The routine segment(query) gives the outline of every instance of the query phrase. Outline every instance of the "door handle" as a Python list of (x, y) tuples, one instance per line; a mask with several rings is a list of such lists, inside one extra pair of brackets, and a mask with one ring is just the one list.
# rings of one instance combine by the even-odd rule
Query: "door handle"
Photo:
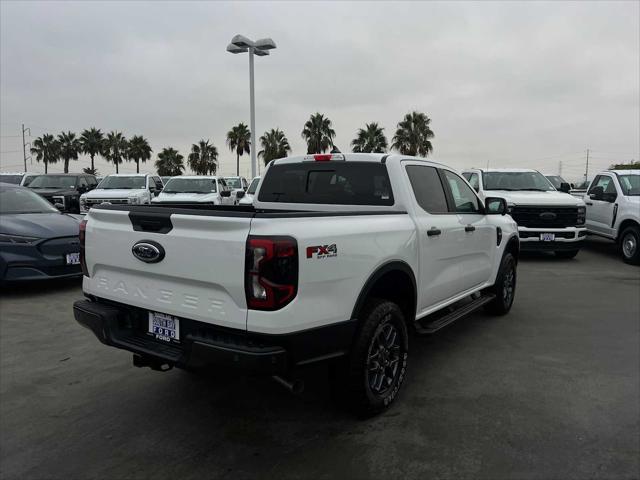
[(591, 202), (586, 202), (585, 201), (586, 205), (592, 206), (594, 204)]
[(471, 232), (475, 231), (475, 226), (471, 225), (467, 225), (466, 227), (465, 225), (465, 232)]
[(427, 235), (430, 236), (436, 236), (441, 234), (442, 233), (441, 230), (434, 227), (429, 230), (427, 230)]

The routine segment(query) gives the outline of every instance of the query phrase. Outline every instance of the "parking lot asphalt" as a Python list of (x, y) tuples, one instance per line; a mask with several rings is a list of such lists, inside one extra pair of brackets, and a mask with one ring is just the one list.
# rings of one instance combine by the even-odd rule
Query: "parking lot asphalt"
[(268, 379), (212, 374), (198, 375), (178, 370), (163, 373), (132, 367), (130, 353), (105, 346), (73, 320), (72, 301), (81, 297), (80, 280), (4, 289), (0, 298), (0, 475), (1, 479), (208, 478), (466, 478), (501, 479), (639, 478), (640, 474), (640, 269), (623, 264), (609, 243), (591, 239), (575, 260), (558, 260), (546, 254), (521, 258), (516, 301), (509, 316), (494, 318), (479, 312), (432, 336), (411, 339), (408, 378), (396, 403), (384, 415), (364, 421), (355, 419), (335, 406), (324, 368), (306, 373), (307, 390), (296, 397)]

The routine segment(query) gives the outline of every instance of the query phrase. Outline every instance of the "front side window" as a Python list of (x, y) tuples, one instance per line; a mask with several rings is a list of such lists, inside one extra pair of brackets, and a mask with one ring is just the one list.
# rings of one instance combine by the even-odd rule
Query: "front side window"
[(247, 193), (250, 194), (255, 194), (258, 185), (260, 181), (260, 179), (258, 178), (254, 178), (249, 186)]
[(476, 173), (472, 173), (467, 180), (471, 186), (476, 192), (479, 191), (479, 175)]
[(42, 175), (36, 177), (30, 182), (29, 187), (36, 189), (55, 189), (66, 188), (71, 189), (75, 188), (78, 178), (79, 177), (64, 175)]
[(3, 174), (4, 175), (0, 175), (0, 183), (6, 183), (18, 185), (22, 182), (23, 175), (19, 175)]
[(612, 177), (605, 175), (600, 175), (595, 179), (590, 188), (588, 193), (591, 194), (596, 187), (601, 187), (604, 194), (615, 194), (616, 192), (614, 183)]
[(351, 205), (393, 205), (394, 201), (386, 166), (377, 162), (356, 162), (334, 161), (332, 162), (308, 162), (273, 165), (269, 168), (260, 188), (259, 201), (264, 202)]
[(236, 177), (225, 177), (226, 184), (232, 189), (238, 189), (242, 188), (240, 178)]
[(480, 213), (480, 205), (477, 197), (473, 191), (459, 176), (447, 170), (443, 170), (446, 179), (452, 195), (454, 202), (455, 211), (459, 213)]
[(101, 189), (146, 189), (146, 177), (142, 176), (107, 176), (100, 182), (99, 187)]
[(444, 190), (436, 168), (428, 166), (412, 165), (407, 165), (406, 169), (417, 202), (423, 210), (431, 214), (444, 213), (448, 213), (448, 207)]
[(513, 191), (517, 190), (540, 191), (553, 191), (555, 189), (547, 179), (547, 178), (538, 172), (534, 171), (506, 172), (496, 171), (483, 172), (483, 180), (484, 190), (500, 190)]
[(620, 183), (622, 191), (625, 196), (640, 196), (640, 175), (619, 175), (618, 179)]

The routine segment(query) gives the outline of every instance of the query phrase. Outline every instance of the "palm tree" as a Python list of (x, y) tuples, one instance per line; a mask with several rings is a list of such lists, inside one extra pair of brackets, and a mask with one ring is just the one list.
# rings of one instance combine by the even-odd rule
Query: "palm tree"
[(116, 173), (119, 173), (119, 165), (127, 155), (128, 142), (121, 132), (111, 131), (105, 138), (103, 145), (102, 155), (109, 161), (115, 164), (116, 169)]
[(334, 130), (332, 128), (332, 123), (330, 119), (319, 113), (317, 113), (310, 116), (310, 118), (305, 124), (302, 133), (302, 137), (307, 143), (307, 154), (320, 153), (327, 151), (333, 145), (333, 139), (336, 135)]
[(259, 140), (263, 149), (258, 152), (258, 157), (261, 157), (266, 165), (272, 160), (286, 157), (291, 150), (288, 140), (285, 135), (280, 129), (276, 128), (266, 132), (261, 136)]
[(156, 168), (159, 176), (177, 176), (181, 175), (185, 168), (183, 160), (185, 159), (178, 151), (171, 147), (161, 149), (163, 150), (158, 154), (158, 158), (155, 163)]
[(387, 140), (383, 132), (384, 128), (379, 127), (378, 123), (375, 122), (366, 124), (364, 129), (358, 129), (357, 136), (351, 143), (353, 152), (362, 153), (385, 153), (388, 146)]
[(217, 163), (218, 153), (217, 149), (213, 144), (209, 144), (209, 140), (202, 139), (196, 144), (192, 145), (191, 153), (188, 156), (188, 164), (191, 170), (200, 175), (215, 174), (217, 170), (218, 162)]
[(46, 175), (48, 172), (48, 165), (52, 163), (56, 163), (59, 158), (59, 146), (58, 142), (52, 134), (44, 134), (43, 136), (35, 139), (30, 150), (32, 155), (35, 155), (37, 161), (43, 161)]
[(245, 153), (249, 154), (251, 146), (251, 134), (249, 128), (243, 123), (239, 123), (238, 125), (233, 127), (227, 134), (227, 138), (226, 142), (230, 150), (236, 152), (237, 156), (237, 174), (239, 177), (239, 157)]
[(94, 160), (95, 156), (101, 154), (104, 140), (104, 136), (100, 129), (93, 127), (90, 129), (85, 129), (81, 134), (80, 139), (81, 149), (82, 153), (89, 155), (91, 159), (91, 169), (92, 174), (95, 174)]
[(414, 111), (405, 115), (404, 119), (398, 123), (391, 147), (399, 151), (401, 154), (414, 156), (418, 155), (423, 156), (427, 156), (433, 149), (430, 139), (434, 137), (434, 133), (429, 126), (431, 120), (423, 113)]
[(136, 162), (136, 172), (139, 173), (139, 165), (141, 161), (145, 162), (151, 158), (152, 150), (147, 140), (142, 136), (133, 136), (128, 143), (127, 156), (126, 154), (128, 160), (132, 160)]
[(69, 173), (69, 160), (77, 160), (81, 149), (81, 144), (75, 133), (69, 131), (67, 132), (62, 132), (59, 134), (57, 139), (59, 146), (58, 150), (59, 156), (64, 162), (64, 173)]

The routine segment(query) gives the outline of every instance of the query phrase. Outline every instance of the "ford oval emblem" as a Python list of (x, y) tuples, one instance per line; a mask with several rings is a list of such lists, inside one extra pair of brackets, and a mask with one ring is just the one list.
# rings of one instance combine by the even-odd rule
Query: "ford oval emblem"
[(132, 250), (133, 255), (140, 260), (146, 263), (156, 263), (161, 261), (165, 255), (165, 250), (159, 243), (149, 240), (143, 240), (133, 245)]
[(544, 212), (540, 214), (539, 217), (544, 220), (552, 220), (556, 219), (556, 214), (552, 212)]

